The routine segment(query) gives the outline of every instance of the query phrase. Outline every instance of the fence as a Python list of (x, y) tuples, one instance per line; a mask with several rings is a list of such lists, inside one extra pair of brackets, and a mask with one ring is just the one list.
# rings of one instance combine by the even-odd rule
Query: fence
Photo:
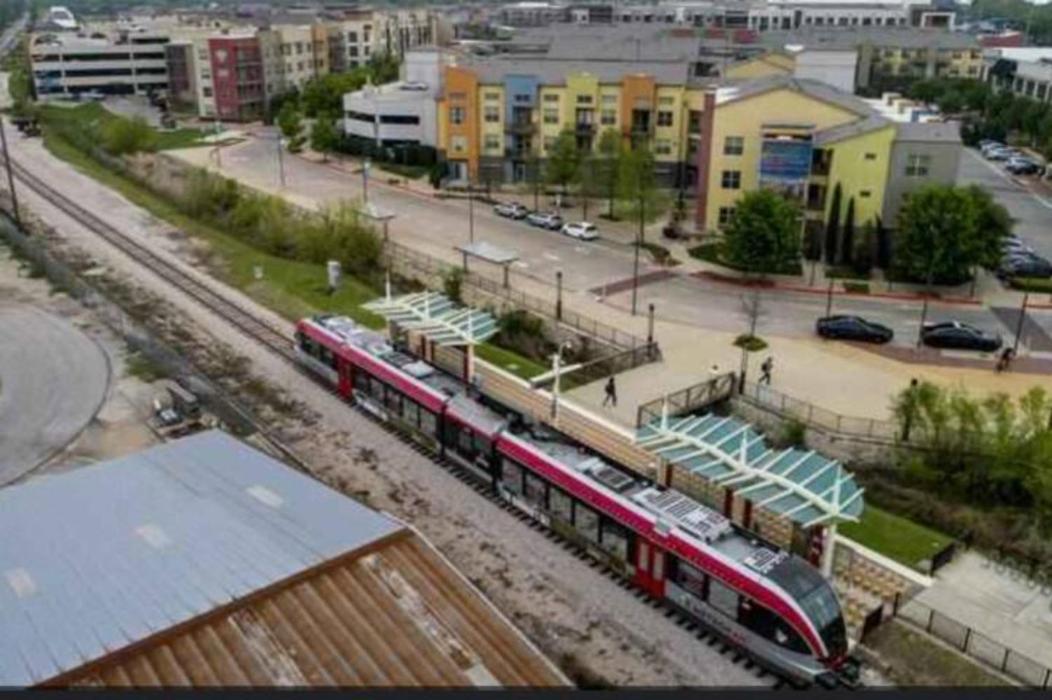
[(1002, 644), (951, 617), (937, 611), (918, 600), (914, 599), (898, 608), (898, 615), (924, 629), (929, 633), (971, 657), (997, 669), (1022, 683), (1035, 688), (1048, 689), (1052, 683), (1052, 668)]
[(810, 427), (847, 436), (892, 442), (898, 437), (899, 429), (897, 423), (887, 420), (847, 416), (792, 397), (766, 386), (751, 382), (745, 382), (742, 388), (741, 398), (761, 408), (771, 410), (786, 418), (791, 418), (801, 421)]
[[(556, 301), (542, 299), (507, 286), (502, 282), (468, 270), (463, 274), (462, 283), (529, 312), (555, 320), (560, 324), (601, 342), (625, 350), (644, 347), (649, 344), (647, 340), (565, 308), (558, 308)], [(391, 241), (387, 242), (388, 259), (394, 270), (402, 271), (409, 267), (435, 282), (459, 266), (444, 261)]]
[(687, 414), (730, 397), (735, 389), (737, 378), (734, 373), (726, 373), (660, 398), (649, 401), (640, 405), (637, 410), (637, 427), (641, 427), (661, 417), (667, 400), (668, 416), (675, 416)]

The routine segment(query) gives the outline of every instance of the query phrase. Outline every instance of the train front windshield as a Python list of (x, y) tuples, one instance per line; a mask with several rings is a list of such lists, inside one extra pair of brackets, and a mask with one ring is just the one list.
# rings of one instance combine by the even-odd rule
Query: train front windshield
[(831, 586), (818, 570), (802, 559), (796, 556), (790, 556), (776, 566), (769, 574), (772, 581), (792, 596), (818, 630), (831, 658), (842, 657), (847, 651), (846, 629), (839, 603)]

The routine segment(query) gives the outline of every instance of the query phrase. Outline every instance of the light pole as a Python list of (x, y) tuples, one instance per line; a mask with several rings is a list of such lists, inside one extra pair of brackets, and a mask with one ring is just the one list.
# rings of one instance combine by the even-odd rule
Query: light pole
[(21, 228), (20, 210), (19, 209), (13, 174), (11, 158), (6, 139), (6, 134), (2, 117), (0, 117), (0, 144), (3, 148), (5, 165), (7, 173), (8, 181), (12, 202), (13, 213), (17, 226)]
[(563, 274), (561, 270), (556, 272), (556, 277), (557, 295), (555, 312), (557, 322), (562, 320), (562, 290)]
[(1029, 293), (1025, 291), (1020, 312), (1016, 327), (1015, 336), (1012, 353), (1014, 357), (1017, 353), (1020, 342), (1022, 331), (1027, 309)]
[(643, 240), (644, 216), (644, 198), (642, 192), (640, 192), (639, 203), (640, 208), (639, 229), (635, 246), (633, 268), (632, 293), (631, 312), (634, 317), (637, 312), (637, 293), (638, 287), (639, 265), (640, 248)]
[(215, 153), (217, 165), (217, 169), (222, 169), (221, 156), (221, 146), (219, 142), (218, 137), (222, 132), (221, 123), (217, 118), (214, 123), (215, 135), (217, 137), (216, 141)]
[(560, 390), (562, 366), (562, 352), (572, 346), (571, 341), (563, 341), (558, 347), (552, 358), (554, 379), (553, 386), (551, 412), (551, 420), (556, 421), (558, 417), (558, 411)]
[[(935, 260), (934, 241), (930, 241), (929, 263), (926, 276), (925, 293), (924, 293), (920, 325), (918, 329), (917, 342), (917, 348), (921, 347), (923, 340), (923, 332), (927, 316), (929, 299), (931, 295), (931, 288), (933, 280), (933, 276)], [(932, 240), (935, 237), (931, 236)]]
[(283, 156), (283, 152), (286, 142), (279, 134), (276, 142), (277, 146), (277, 156), (279, 171), (280, 185), (283, 189), (286, 185)]
[(473, 206), (473, 200), (474, 202), (473, 193), (474, 188), (472, 182), (469, 177), (468, 183), (469, 217), (469, 242), (473, 244), (474, 242)]
[(363, 179), (363, 200), (365, 204), (368, 204), (368, 175), (371, 164), (370, 160), (368, 158), (363, 161), (362, 171)]

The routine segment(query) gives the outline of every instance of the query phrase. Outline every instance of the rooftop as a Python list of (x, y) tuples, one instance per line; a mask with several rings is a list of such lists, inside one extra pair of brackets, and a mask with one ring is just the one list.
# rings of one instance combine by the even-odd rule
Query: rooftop
[(876, 113), (874, 108), (865, 101), (851, 94), (839, 90), (823, 82), (811, 79), (798, 78), (788, 75), (774, 75), (728, 84), (718, 89), (717, 104), (746, 99), (777, 90), (787, 90), (798, 92), (856, 114), (861, 117), (869, 117)]
[(896, 28), (884, 27), (812, 27), (792, 30), (761, 32), (759, 41), (766, 46), (782, 48), (788, 45), (801, 46), (811, 49), (834, 49), (853, 48), (866, 44), (904, 48), (920, 48), (933, 47), (942, 48), (979, 49), (978, 40), (973, 36), (958, 32), (951, 32), (941, 29), (928, 29), (909, 27)]
[(0, 491), (0, 525), (6, 534), (0, 553), (0, 628), (0, 686), (84, 684), (161, 686), (302, 685), (552, 685), (567, 681), (432, 548), (402, 524), (352, 501), (217, 430), (169, 443), (123, 459), (39, 478)]

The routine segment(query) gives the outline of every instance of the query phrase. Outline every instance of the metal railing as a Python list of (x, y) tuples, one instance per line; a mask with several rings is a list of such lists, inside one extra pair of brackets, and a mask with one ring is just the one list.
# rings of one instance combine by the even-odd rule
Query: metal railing
[(661, 418), (664, 404), (668, 402), (668, 415), (672, 417), (690, 413), (730, 397), (735, 389), (737, 376), (733, 373), (726, 373), (688, 387), (678, 391), (642, 404), (637, 408), (637, 428)]
[(798, 420), (811, 428), (846, 436), (871, 439), (876, 441), (893, 442), (899, 437), (899, 425), (893, 421), (844, 415), (821, 407), (809, 402), (800, 400), (761, 384), (750, 382), (745, 382), (739, 397), (758, 407), (772, 411), (786, 418)]
[(1052, 668), (1018, 651), (1014, 650), (950, 616), (936, 610), (916, 599), (900, 605), (897, 610), (898, 616), (913, 623), (927, 632), (959, 650), (963, 653), (990, 666), (1028, 686), (1044, 689), (1052, 688)]

